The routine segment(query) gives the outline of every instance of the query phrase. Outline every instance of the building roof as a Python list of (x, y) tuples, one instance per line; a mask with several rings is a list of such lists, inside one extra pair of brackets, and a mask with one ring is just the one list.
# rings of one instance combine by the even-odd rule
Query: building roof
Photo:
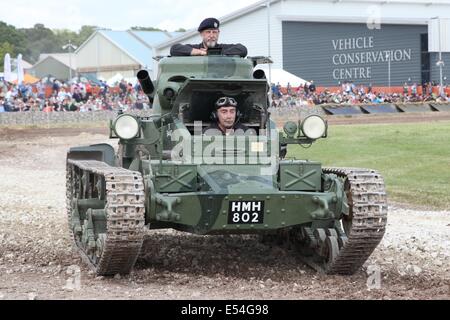
[(183, 34), (183, 32), (160, 32), (156, 31), (152, 32), (144, 31), (128, 31), (131, 33), (135, 35), (142, 40), (148, 45), (152, 47), (153, 47), (163, 42), (165, 42), (171, 39), (179, 36)]
[(130, 56), (134, 60), (138, 62), (143, 66), (151, 66), (152, 64), (153, 49), (148, 45), (142, 41), (141, 41), (127, 31), (116, 31), (102, 30), (98, 32), (113, 43), (119, 48)]
[(40, 54), (39, 59), (37, 63), (33, 65), (33, 68), (48, 59), (53, 59), (61, 63), (69, 68), (71, 67), (74, 71), (76, 68), (76, 57), (74, 53), (68, 54), (70, 53), (46, 53), (44, 54)]
[[(22, 65), (24, 70), (30, 69), (34, 66), (28, 62), (27, 61), (22, 59)], [(13, 68), (17, 69), (17, 59), (12, 58), (11, 61), (11, 66), (13, 70)]]
[(98, 30), (78, 48), (76, 52), (77, 53), (98, 33), (100, 34), (110, 41), (134, 60), (144, 66), (149, 67), (153, 65), (152, 58), (154, 54), (153, 48), (158, 44), (166, 41), (174, 37), (178, 36), (183, 33), (175, 32), (171, 33), (162, 31), (122, 31), (102, 30)]

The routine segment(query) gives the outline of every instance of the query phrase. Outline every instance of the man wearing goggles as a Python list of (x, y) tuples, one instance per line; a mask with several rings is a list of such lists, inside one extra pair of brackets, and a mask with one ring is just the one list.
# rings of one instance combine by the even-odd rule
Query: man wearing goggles
[(238, 103), (234, 98), (230, 97), (221, 97), (216, 101), (215, 106), (215, 111), (212, 112), (211, 117), (212, 121), (211, 125), (204, 130), (204, 134), (209, 135), (233, 135), (244, 134), (249, 128), (239, 123), (241, 115), (240, 111), (237, 109)]
[(208, 49), (216, 49), (221, 51), (221, 54), (225, 55), (245, 57), (247, 54), (247, 48), (241, 44), (218, 44), (218, 41), (220, 32), (219, 28), (220, 24), (219, 20), (212, 18), (207, 18), (199, 25), (198, 31), (203, 39), (202, 43), (193, 45), (189, 44), (185, 45), (181, 44), (176, 44), (172, 46), (170, 52), (171, 56), (206, 56), (208, 53)]

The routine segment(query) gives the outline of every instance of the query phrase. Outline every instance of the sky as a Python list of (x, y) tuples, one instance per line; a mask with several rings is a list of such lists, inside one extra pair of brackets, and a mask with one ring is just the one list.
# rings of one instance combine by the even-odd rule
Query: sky
[(180, 28), (190, 29), (197, 28), (199, 24), (204, 18), (211, 17), (219, 18), (247, 6), (258, 2), (258, 0), (217, 0), (213, 1), (205, 0), (86, 0), (0, 0), (0, 20), (18, 28), (31, 28), (37, 23), (41, 23), (52, 29), (66, 29), (77, 31), (84, 25), (93, 25), (114, 30), (127, 30), (134, 26), (154, 27), (169, 31), (174, 31)]

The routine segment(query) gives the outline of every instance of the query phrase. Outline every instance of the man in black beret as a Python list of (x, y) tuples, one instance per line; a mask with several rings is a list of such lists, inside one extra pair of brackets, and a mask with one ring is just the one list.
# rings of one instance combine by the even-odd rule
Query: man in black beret
[(218, 44), (218, 40), (220, 32), (219, 28), (220, 24), (219, 20), (212, 18), (207, 18), (200, 23), (198, 30), (203, 40), (202, 44), (194, 45), (189, 44), (185, 45), (181, 44), (176, 44), (172, 46), (170, 52), (171, 56), (204, 56), (208, 54), (208, 49), (216, 49), (221, 50), (221, 54), (226, 55), (246, 57), (247, 53), (247, 48), (241, 44)]

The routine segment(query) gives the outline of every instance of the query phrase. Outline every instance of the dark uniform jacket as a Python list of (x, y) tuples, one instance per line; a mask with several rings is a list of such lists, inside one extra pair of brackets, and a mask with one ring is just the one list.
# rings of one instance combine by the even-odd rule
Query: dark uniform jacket
[[(218, 49), (222, 49), (222, 54), (225, 55), (236, 56), (247, 57), (247, 49), (244, 45), (240, 44), (218, 44), (213, 48)], [(187, 45), (180, 44), (176, 44), (171, 47), (170, 54), (172, 56), (190, 56), (193, 48), (198, 49), (204, 48), (203, 43), (197, 45), (185, 44)]]

